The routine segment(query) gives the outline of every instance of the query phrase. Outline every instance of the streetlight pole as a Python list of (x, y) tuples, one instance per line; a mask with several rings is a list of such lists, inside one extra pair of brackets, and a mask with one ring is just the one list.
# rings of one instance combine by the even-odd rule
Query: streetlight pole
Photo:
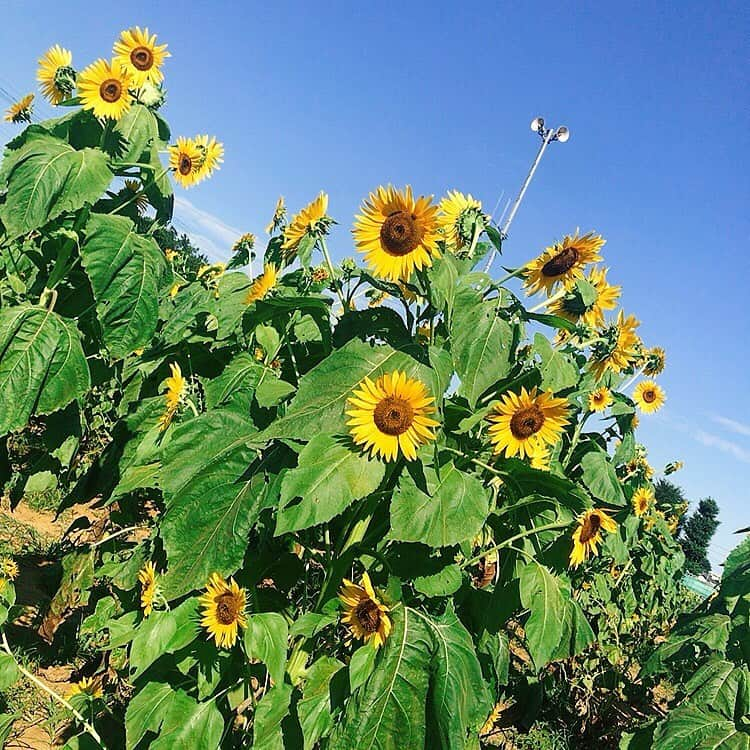
[[(541, 143), (535, 158), (514, 202), (506, 220), (500, 230), (501, 242), (507, 238), (508, 231), (546, 149), (549, 144), (554, 141), (565, 143), (570, 137), (570, 130), (564, 126), (556, 128), (546, 128), (543, 117), (536, 117), (531, 124), (531, 130), (538, 133), (541, 139)], [(488, 272), (494, 260), (497, 250), (493, 247), (486, 265), (483, 272)]]

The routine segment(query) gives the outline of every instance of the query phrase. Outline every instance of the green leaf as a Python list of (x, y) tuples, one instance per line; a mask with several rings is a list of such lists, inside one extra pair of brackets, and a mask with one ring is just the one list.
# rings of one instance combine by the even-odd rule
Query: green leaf
[(741, 716), (750, 713), (750, 705), (748, 701), (749, 675), (747, 667), (734, 665), (734, 663), (719, 659), (712, 659), (698, 669), (685, 685), (685, 689), (690, 696), (690, 701), (696, 705), (709, 706), (726, 718), (732, 720), (737, 716)]
[(428, 706), (427, 725), (439, 741), (439, 747), (445, 750), (464, 750), (471, 733), (475, 736), (485, 719), (491, 707), (491, 699), (485, 684), (471, 635), (457, 617), (451, 602), (442, 617), (430, 620), (430, 626), (437, 646), (432, 664), (431, 686)]
[(563, 636), (566, 601), (563, 595), (559, 581), (546, 567), (534, 561), (522, 567), (520, 575), (520, 593), (523, 607), (531, 611), (524, 627), (528, 648), (537, 670), (541, 670), (552, 658), (558, 647)]
[(149, 730), (157, 734), (175, 698), (179, 695), (169, 683), (150, 682), (134, 695), (128, 703), (125, 716), (126, 750), (133, 750)]
[[(199, 748), (203, 750), (218, 750), (224, 730), (224, 720), (214, 701), (198, 703), (188, 696), (187, 700), (181, 701), (179, 722), (174, 722), (174, 726), (168, 726), (165, 718), (159, 738), (150, 745), (150, 750), (195, 750)], [(170, 720), (174, 712), (173, 707), (170, 711)]]
[(7, 164), (3, 164), (3, 175), (7, 175), (8, 185), (5, 203), (0, 206), (0, 216), (8, 238), (13, 239), (43, 226), (64, 212), (77, 210), (87, 203), (92, 204), (102, 195), (112, 178), (105, 153), (97, 149), (87, 148), (76, 150), (66, 142), (47, 135), (40, 135), (6, 158)]
[(291, 685), (280, 683), (269, 690), (257, 704), (254, 717), (254, 734), (252, 746), (253, 750), (284, 750), (285, 745), (283, 740), (282, 721), (288, 714), (292, 691)]
[(375, 379), (384, 373), (398, 369), (429, 384), (431, 380), (431, 370), (403, 352), (397, 351), (388, 346), (371, 346), (357, 339), (353, 339), (340, 349), (334, 352), (301, 378), (296, 396), (289, 405), (286, 416), (277, 420), (260, 435), (267, 440), (277, 437), (296, 438), (306, 440), (313, 434), (322, 433), (337, 434), (346, 428), (345, 410), (347, 399), (366, 376)]
[(371, 675), (376, 663), (377, 649), (370, 643), (365, 643), (356, 650), (352, 655), (348, 669), (350, 692), (354, 693)]
[(377, 667), (367, 681), (348, 702), (343, 720), (336, 728), (329, 742), (328, 750), (349, 750), (353, 748), (387, 750), (400, 750), (425, 747), (425, 711), (431, 662), (435, 647), (431, 630), (424, 620), (407, 607), (393, 613), (393, 630), (382, 650)]
[(449, 596), (454, 593), (460, 588), (463, 579), (461, 568), (455, 564), (451, 564), (446, 566), (436, 573), (417, 577), (413, 581), (414, 588), (419, 592), (430, 597), (440, 597)]
[(83, 396), (90, 387), (89, 371), (78, 332), (73, 323), (50, 311), (29, 305), (0, 309), (0, 435), (23, 428), (33, 414), (48, 414)]
[(15, 722), (22, 717), (20, 713), (11, 714), (7, 713), (2, 713), (0, 716), (0, 746), (5, 747), (5, 744), (13, 729)]
[(534, 349), (541, 358), (540, 372), (542, 376), (541, 387), (545, 390), (557, 392), (573, 387), (578, 383), (579, 373), (577, 365), (571, 356), (553, 348), (548, 340), (544, 335), (537, 333), (534, 338)]
[(607, 454), (598, 450), (585, 454), (581, 460), (581, 464), (583, 471), (583, 482), (596, 499), (612, 505), (624, 506), (626, 503), (621, 484), (617, 477), (615, 470), (609, 460)]
[[(330, 520), (343, 511), (353, 502), (375, 491), (381, 483), (385, 470), (384, 462), (369, 458), (347, 440), (338, 439), (324, 434), (313, 438), (300, 453), (297, 467), (286, 473), (281, 486), (281, 506), (277, 516), (276, 535), (311, 527)], [(295, 498), (300, 498), (300, 502), (293, 504)]]
[(304, 750), (313, 750), (319, 739), (328, 735), (333, 727), (334, 723), (332, 712), (331, 689), (331, 679), (345, 666), (339, 660), (326, 656), (322, 656), (313, 663), (306, 671), (306, 677), (303, 692), (303, 697), (297, 702), (297, 712), (304, 739)]
[(163, 457), (162, 482), (167, 508), (159, 527), (169, 564), (162, 582), (165, 593), (173, 598), (203, 586), (212, 572), (228, 575), (239, 568), (246, 550), (248, 534), (264, 505), (268, 486), (264, 475), (270, 458), (259, 459), (257, 448), (251, 446), (256, 434), (250, 421), (229, 410), (212, 410), (177, 427)]
[(125, 217), (92, 214), (86, 226), (86, 240), (80, 249), (83, 267), (90, 279), (97, 305), (97, 312), (106, 345), (112, 357), (118, 360), (149, 343), (156, 329), (158, 318), (158, 290), (160, 277), (166, 270), (165, 257), (153, 239), (138, 234), (131, 220)]
[(234, 402), (239, 404), (248, 409), (256, 387), (265, 368), (247, 352), (239, 352), (227, 365), (222, 373), (214, 379), (205, 381), (206, 404), (209, 409)]
[(148, 162), (152, 146), (159, 138), (159, 132), (157, 120), (153, 113), (146, 106), (134, 103), (115, 125), (114, 131), (123, 138), (126, 145), (123, 152), (118, 155), (120, 160), (124, 162), (138, 162), (144, 159)]
[(9, 688), (16, 682), (20, 675), (15, 659), (9, 654), (0, 650), (0, 691), (5, 691)]
[(293, 393), (295, 389), (293, 385), (270, 374), (267, 368), (262, 375), (255, 392), (255, 396), (259, 406), (265, 408), (269, 408), (276, 405), (288, 396)]
[(453, 365), (461, 381), (458, 393), (466, 397), (472, 407), (476, 405), (479, 396), (491, 386), (509, 373), (511, 366), (511, 353), (513, 334), (510, 324), (498, 315), (497, 300), (482, 301), (478, 294), (471, 303), (457, 307), (451, 328)]
[(244, 642), (246, 651), (249, 657), (261, 660), (266, 666), (271, 677), (276, 684), (283, 683), (287, 654), (288, 627), (286, 621), (282, 615), (275, 613), (259, 613), (248, 616), (248, 623), (244, 633)]
[(750, 734), (708, 706), (694, 705), (691, 701), (674, 709), (656, 731), (652, 750), (750, 750)]
[(489, 511), (489, 499), (481, 480), (458, 469), (450, 462), (440, 468), (440, 474), (431, 466), (424, 466), (427, 493), (421, 489), (410, 474), (404, 475), (391, 502), (391, 530), (389, 537), (396, 540), (418, 542), (435, 547), (449, 546), (474, 536), (481, 528)]

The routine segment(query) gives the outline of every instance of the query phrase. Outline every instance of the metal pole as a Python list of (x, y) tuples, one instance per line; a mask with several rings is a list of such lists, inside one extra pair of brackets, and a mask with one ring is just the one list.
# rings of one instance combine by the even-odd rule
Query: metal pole
[[(546, 131), (536, 156), (522, 185), (517, 197), (505, 222), (500, 230), (500, 234), (503, 241), (507, 237), (507, 233), (532, 179), (544, 153), (548, 145), (555, 138), (555, 130), (551, 128)], [(486, 265), (483, 271), (487, 274), (494, 260), (497, 250), (493, 247)]]

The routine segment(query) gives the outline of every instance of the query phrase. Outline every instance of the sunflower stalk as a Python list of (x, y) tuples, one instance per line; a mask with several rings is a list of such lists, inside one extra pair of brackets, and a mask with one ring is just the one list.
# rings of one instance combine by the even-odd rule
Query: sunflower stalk
[(324, 257), (331, 279), (331, 284), (335, 290), (338, 296), (342, 306), (342, 315), (346, 314), (347, 310), (346, 302), (341, 287), (340, 280), (336, 277), (330, 255), (325, 238), (321, 235), (319, 238), (319, 246)]

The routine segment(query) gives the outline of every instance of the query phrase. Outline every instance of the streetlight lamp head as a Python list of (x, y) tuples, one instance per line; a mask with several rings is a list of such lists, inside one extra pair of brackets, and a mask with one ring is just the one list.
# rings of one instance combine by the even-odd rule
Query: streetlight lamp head
[(544, 127), (544, 119), (541, 117), (537, 117), (532, 120), (530, 127), (532, 131), (537, 132), (541, 132)]
[(570, 137), (570, 131), (566, 126), (562, 126), (557, 129), (556, 134), (556, 140), (562, 143), (564, 143), (568, 141)]

